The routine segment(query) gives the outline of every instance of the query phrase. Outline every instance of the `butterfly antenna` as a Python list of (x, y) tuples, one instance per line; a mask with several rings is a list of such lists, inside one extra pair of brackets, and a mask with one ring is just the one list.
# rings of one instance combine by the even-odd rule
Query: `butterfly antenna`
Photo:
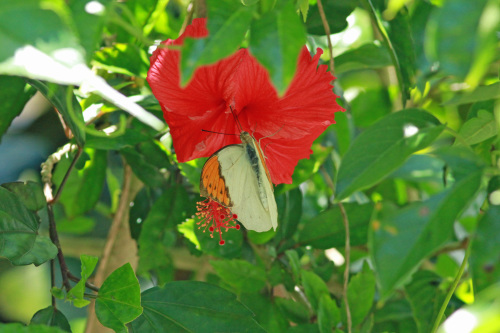
[(224, 135), (240, 135), (238, 134), (223, 133), (219, 132), (211, 131), (202, 129), (201, 131), (204, 132), (219, 134)]
[(243, 129), (240, 123), (238, 118), (234, 112), (233, 108), (231, 107), (233, 106), (229, 106), (234, 119), (236, 123), (239, 128), (240, 132), (243, 132)]

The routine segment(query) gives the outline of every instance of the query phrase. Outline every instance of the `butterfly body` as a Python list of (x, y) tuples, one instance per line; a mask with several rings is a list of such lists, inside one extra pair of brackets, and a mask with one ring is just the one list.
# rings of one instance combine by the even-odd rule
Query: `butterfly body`
[(231, 209), (232, 213), (237, 215), (237, 220), (241, 222), (247, 229), (261, 232), (277, 228), (277, 209), (271, 179), (260, 146), (248, 132), (242, 132), (240, 136), (242, 143), (227, 146), (214, 153), (207, 161), (203, 167), (200, 184), (200, 191), (201, 195), (208, 197), (222, 205)]

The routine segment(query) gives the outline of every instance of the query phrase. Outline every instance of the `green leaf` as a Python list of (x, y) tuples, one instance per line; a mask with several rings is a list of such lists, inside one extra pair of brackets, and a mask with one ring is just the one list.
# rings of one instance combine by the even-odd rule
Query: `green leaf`
[[(45, 96), (62, 116), (66, 125), (70, 128), (78, 145), (82, 147), (85, 143), (85, 124), (81, 107), (74, 94), (70, 91), (71, 88), (52, 83), (35, 80), (27, 80), (27, 82)], [(68, 105), (68, 93), (70, 93), (71, 105)]]
[[(487, 111), (483, 110), (479, 110), (477, 117), (472, 118), (466, 121), (459, 130), (459, 134), (467, 144), (472, 145), (479, 143), (497, 135), (498, 134), (496, 120), (495, 121), (493, 114)], [(462, 140), (457, 139), (454, 143), (458, 145), (462, 144)]]
[[(328, 249), (334, 247), (341, 247), (345, 246), (345, 229), (343, 223), (341, 223), (343, 217), (337, 205), (332, 208), (325, 211), (305, 222), (304, 227), (300, 232), (298, 242), (302, 245), (308, 245), (318, 249)], [(357, 246), (367, 244), (368, 227), (374, 205), (371, 203), (361, 205), (353, 203), (344, 203), (344, 207), (349, 221), (350, 236), (351, 246)]]
[[(346, 28), (348, 24), (346, 20), (347, 18), (357, 6), (357, 2), (349, 0), (328, 0), (322, 2), (331, 33), (334, 34), (340, 32)], [(309, 11), (310, 11), (306, 26), (308, 34), (319, 35), (326, 35), (324, 27), (316, 4), (315, 6), (310, 6)]]
[(67, 332), (71, 332), (71, 328), (67, 319), (62, 312), (51, 306), (40, 310), (34, 314), (30, 322), (30, 326), (38, 324), (60, 328), (62, 330)]
[(457, 76), (459, 78), (464, 78), (469, 71), (472, 63), (478, 46), (477, 33), (478, 27), (483, 10), (488, 0), (478, 0), (473, 2), (466, 0), (455, 0), (453, 1), (445, 1), (442, 6), (435, 9), (428, 22), (427, 29), (427, 38), (426, 51), (432, 60), (439, 62), (440, 68), (445, 74)]
[(30, 210), (34, 212), (46, 207), (46, 201), (41, 185), (32, 181), (25, 182), (17, 182), (5, 183), (0, 186), (4, 187), (16, 195), (19, 200)]
[(319, 276), (312, 272), (304, 270), (302, 270), (301, 274), (302, 284), (304, 288), (307, 297), (313, 309), (316, 313), (319, 309), (319, 304), (320, 300), (323, 295), (329, 295), (329, 291), (326, 284)]
[(276, 199), (279, 209), (278, 215), (280, 218), (280, 227), (277, 231), (277, 241), (282, 240), (290, 239), (295, 233), (297, 229), (299, 223), (302, 216), (302, 192), (297, 188), (290, 191), (285, 192), (284, 195), (279, 195)]
[(470, 266), (472, 273), (472, 279), (475, 293), (480, 292), (490, 286), (500, 281), (500, 266), (498, 262), (498, 253), (500, 253), (500, 244), (498, 240), (500, 236), (500, 226), (498, 222), (500, 219), (500, 206), (491, 205), (488, 211), (482, 217), (479, 221), (476, 232), (473, 236), (472, 241), (472, 245), (470, 257)]
[(483, 169), (475, 160), (471, 160), (463, 150), (455, 149), (449, 149), (439, 153), (439, 157), (446, 161), (454, 172), (455, 182), (453, 186), (437, 194), (422, 202), (414, 203), (404, 208), (376, 219), (372, 220), (369, 237), (369, 247), (378, 281), (381, 288), (381, 299), (387, 298), (394, 289), (404, 284), (422, 260), (434, 252), (449, 241), (453, 233), (453, 224), (463, 209), (472, 201), (480, 187)]
[(134, 129), (126, 129), (126, 131), (121, 135), (109, 137), (98, 136), (91, 133), (87, 133), (86, 142), (86, 147), (90, 148), (106, 150), (120, 150), (128, 146), (132, 146), (150, 139), (150, 137)]
[(337, 200), (342, 200), (358, 190), (363, 189), (375, 184), (402, 165), (411, 154), (428, 146), (434, 141), (444, 128), (435, 117), (424, 111), (417, 109), (407, 109), (399, 112), (390, 114), (382, 119), (358, 136), (344, 156), (338, 171), (336, 188)]
[(6, 257), (15, 265), (23, 265), (34, 264), (38, 266), (50, 259), (54, 258), (57, 253), (57, 249), (47, 237), (38, 235), (39, 221), (37, 216), (25, 206), (17, 196), (5, 188), (0, 187), (0, 256)]
[(144, 311), (140, 304), (141, 300), (139, 283), (130, 264), (128, 263), (112, 272), (103, 283), (99, 291), (95, 304), (96, 315), (101, 324), (112, 329), (116, 332), (127, 332), (125, 324), (137, 318)]
[(436, 287), (440, 285), (441, 280), (439, 276), (432, 272), (427, 270), (417, 271), (413, 276), (411, 283), (405, 287), (405, 290), (412, 308), (414, 318), (418, 328), (418, 332), (421, 333), (431, 332), (439, 310), (445, 298), (444, 292)]
[(353, 48), (348, 50), (335, 58), (335, 73), (338, 74), (347, 72), (352, 70), (367, 69), (376, 69), (386, 67), (392, 65), (392, 61), (387, 48), (379, 43), (366, 43), (357, 48)]
[(300, 259), (296, 250), (288, 250), (284, 252), (286, 253), (285, 254), (288, 259), (290, 268), (292, 269), (292, 275), (295, 281), (298, 281), (300, 276), (301, 268)]
[(92, 256), (82, 255), (80, 256), (81, 264), (81, 278), (79, 282), (68, 292), (68, 298), (73, 301), (76, 307), (82, 307), (87, 305), (91, 302), (84, 299), (85, 285), (86, 282), (94, 270), (98, 262), (98, 258)]
[(272, 81), (277, 90), (279, 95), (283, 94), (292, 80), (296, 70), (299, 52), (304, 45), (306, 40), (305, 29), (296, 12), (292, 1), (285, 1), (284, 5), (278, 5), (271, 11), (265, 14), (259, 19), (252, 22), (250, 34), (250, 51), (257, 59), (268, 71)]
[(51, 327), (44, 325), (38, 325), (40, 324), (26, 326), (22, 324), (18, 323), (12, 323), (8, 324), (0, 324), (0, 333), (64, 333), (68, 332), (57, 327)]
[(187, 38), (184, 42), (181, 55), (181, 85), (186, 85), (196, 69), (200, 66), (214, 63), (221, 59), (230, 55), (237, 50), (247, 31), (255, 11), (255, 6), (244, 6), (240, 1), (228, 0), (207, 0), (208, 15), (207, 27), (209, 32), (208, 37), (195, 39)]
[(175, 241), (175, 236), (172, 232), (172, 228), (186, 219), (191, 213), (192, 206), (190, 200), (184, 187), (180, 185), (174, 185), (166, 190), (155, 202), (143, 223), (141, 232), (139, 238), (139, 272), (146, 272), (159, 269), (172, 264), (165, 260), (165, 257), (168, 253), (168, 249), (174, 245)]
[(57, 224), (57, 231), (61, 233), (68, 233), (72, 234), (81, 235), (89, 232), (93, 230), (96, 224), (96, 222), (94, 218), (83, 216), (78, 216), (72, 219), (58, 219)]
[[(276, 304), (290, 321), (298, 324), (301, 323), (307, 323), (309, 319), (309, 311), (306, 305), (300, 302), (294, 300), (277, 297), (273, 299)], [(320, 301), (320, 312), (321, 310), (321, 299)]]
[(228, 260), (210, 261), (211, 266), (213, 267), (221, 279), (232, 287), (239, 293), (244, 292), (257, 292), (266, 286), (266, 272), (262, 267), (252, 264), (246, 261), (233, 259), (234, 260)]
[(135, 45), (122, 43), (117, 43), (112, 46), (102, 48), (93, 55), (92, 65), (114, 73), (132, 76), (146, 77), (149, 66), (149, 61), (146, 52)]
[(319, 329), (321, 333), (331, 333), (332, 331), (337, 325), (340, 321), (340, 311), (337, 305), (333, 299), (327, 294), (322, 294), (319, 300), (318, 319), (318, 323)]
[(255, 315), (255, 319), (260, 326), (267, 332), (285, 332), (289, 325), (288, 321), (284, 317), (275, 303), (273, 298), (257, 293), (244, 293), (239, 296), (240, 301), (252, 311)]
[(0, 75), (0, 108), (2, 115), (0, 118), (0, 140), (9, 127), (13, 119), (19, 115), (30, 98), (34, 93), (25, 89), (26, 85), (25, 80), (23, 78)]
[(500, 98), (500, 81), (492, 84), (484, 86), (480, 86), (473, 90), (473, 91), (462, 94), (455, 94), (451, 99), (444, 103), (444, 105), (459, 105), (472, 103), (484, 101), (493, 100)]
[[(106, 173), (107, 157), (107, 152), (101, 150), (85, 149), (85, 151), (91, 158), (85, 162), (84, 167), (79, 170), (75, 167), (70, 173), (60, 197), (60, 201), (64, 206), (66, 214), (70, 219), (86, 212), (93, 208), (99, 199), (103, 188)], [(70, 165), (71, 161), (74, 157), (64, 157), (58, 164), (55, 171), (53, 179), (54, 183), (59, 186)]]
[(237, 300), (235, 295), (219, 287), (202, 282), (192, 281), (177, 281), (166, 284), (162, 287), (156, 287), (149, 289), (142, 293), (142, 304), (144, 311), (142, 315), (131, 324), (131, 332), (147, 333), (152, 332), (196, 332), (200, 333), (223, 332), (265, 332), (262, 328), (253, 318), (253, 313)]
[[(361, 323), (371, 310), (375, 294), (375, 276), (373, 271), (369, 267), (365, 260), (361, 272), (351, 278), (348, 285), (348, 300), (350, 308), (352, 321), (352, 325), (356, 326)], [(343, 316), (345, 319), (345, 304), (342, 302), (342, 310)]]
[(145, 141), (134, 148), (128, 147), (125, 148), (120, 151), (132, 169), (135, 175), (149, 187), (167, 187), (166, 176), (168, 177), (167, 168), (170, 164), (165, 151), (161, 147), (156, 141)]

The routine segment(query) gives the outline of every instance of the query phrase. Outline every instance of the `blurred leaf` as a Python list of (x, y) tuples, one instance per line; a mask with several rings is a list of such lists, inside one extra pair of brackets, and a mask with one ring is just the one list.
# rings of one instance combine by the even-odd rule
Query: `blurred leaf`
[(185, 189), (180, 185), (174, 185), (170, 187), (156, 200), (143, 223), (139, 239), (139, 271), (144, 272), (155, 271), (170, 264), (166, 259), (168, 249), (175, 244), (175, 236), (172, 231), (174, 227), (182, 222), (191, 214), (192, 206)]
[(443, 161), (433, 156), (427, 155), (414, 154), (410, 156), (406, 162), (389, 176), (391, 178), (396, 178), (414, 182), (428, 182), (432, 181), (442, 183), (443, 179), (443, 170), (445, 165)]
[(138, 76), (144, 78), (147, 76), (147, 72), (149, 68), (149, 61), (146, 52), (135, 45), (121, 43), (117, 43), (111, 46), (102, 48), (93, 55), (92, 64), (107, 71), (130, 76)]
[[(342, 220), (342, 215), (338, 206), (336, 205), (305, 222), (304, 227), (300, 232), (298, 243), (302, 245), (308, 245), (318, 249), (327, 249), (335, 247), (341, 247), (345, 246), (345, 229)], [(361, 205), (353, 203), (343, 203), (349, 222), (350, 236), (351, 246), (357, 246), (367, 244), (368, 227), (374, 205), (371, 203)]]
[(309, 8), (309, 0), (298, 0), (296, 5), (300, 11), (302, 15), (304, 23), (307, 21), (307, 17)]
[(44, 325), (38, 324), (26, 326), (24, 324), (16, 323), (12, 323), (8, 324), (0, 324), (0, 333), (63, 333), (68, 332), (58, 327), (51, 327)]
[[(99, 150), (85, 149), (85, 152), (90, 156), (90, 160), (87, 161), (82, 169), (73, 168), (67, 180), (59, 200), (64, 206), (66, 214), (70, 219), (86, 212), (93, 208), (99, 199), (103, 188), (106, 173), (107, 157), (106, 151)], [(72, 157), (65, 157), (58, 163), (53, 179), (55, 185), (59, 186), (70, 165)]]
[(366, 43), (357, 48), (353, 48), (348, 50), (335, 58), (335, 73), (337, 74), (353, 70), (364, 69), (376, 69), (386, 67), (392, 65), (391, 57), (386, 47), (378, 43)]
[(333, 299), (327, 294), (322, 294), (319, 300), (318, 319), (318, 323), (319, 329), (321, 333), (328, 333), (332, 332), (332, 329), (336, 327), (339, 322), (340, 324), (340, 311), (337, 305)]
[[(405, 319), (413, 322), (412, 311), (409, 302), (405, 299), (391, 299), (384, 303), (383, 308), (376, 308), (374, 313), (375, 325), (376, 328), (378, 323), (383, 325), (395, 323), (397, 327), (399, 323), (404, 323)], [(395, 332), (416, 332), (417, 329), (415, 323), (412, 324), (414, 329), (402, 330), (395, 330)], [(375, 330), (378, 331), (384, 331), (383, 330)]]
[(100, 323), (107, 327), (112, 328), (115, 332), (119, 333), (128, 331), (125, 324), (132, 321), (142, 314), (140, 288), (139, 283), (130, 264), (128, 263), (119, 268), (109, 275), (103, 283), (99, 291), (95, 304), (95, 311)]
[[(472, 118), (466, 121), (459, 130), (458, 134), (459, 133), (467, 144), (473, 145), (486, 140), (498, 134), (496, 120), (495, 121), (493, 114), (487, 111), (483, 110), (479, 110), (477, 117)], [(462, 140), (457, 139), (454, 143), (458, 145), (462, 144)], [(500, 85), (499, 88), (500, 91)]]
[(207, 158), (199, 158), (194, 160), (183, 163), (179, 163), (177, 164), (183, 176), (187, 178), (188, 180), (193, 186), (194, 191), (199, 192), (199, 188), (200, 180), (201, 170)]
[(473, 236), (472, 241), (472, 245), (470, 259), (470, 266), (472, 274), (474, 289), (474, 293), (477, 293), (496, 283), (500, 282), (500, 266), (498, 260), (498, 255), (500, 252), (500, 244), (498, 240), (500, 236), (500, 206), (491, 205), (488, 210), (479, 221), (476, 232)]
[(3, 187), (15, 194), (20, 201), (26, 206), (26, 208), (34, 212), (40, 210), (46, 206), (46, 201), (41, 185), (32, 181), (28, 181), (26, 182), (17, 182), (5, 183), (1, 185)]
[(266, 286), (266, 275), (265, 270), (261, 267), (248, 262), (244, 260), (234, 260), (228, 260), (210, 261), (210, 263), (221, 279), (235, 289), (235, 291), (239, 293), (244, 292), (257, 292)]
[(249, 27), (256, 7), (243, 5), (240, 1), (228, 0), (207, 0), (208, 15), (207, 28), (209, 32), (208, 37), (195, 39), (191, 38), (184, 39), (181, 56), (181, 85), (186, 85), (197, 67), (214, 63), (221, 59), (230, 55), (237, 50)]
[(305, 29), (296, 12), (292, 1), (284, 1), (284, 4), (278, 4), (272, 11), (268, 12), (252, 22), (250, 34), (250, 52), (268, 71), (274, 86), (277, 90), (279, 95), (283, 95), (289, 84), (292, 80), (296, 70), (299, 52), (304, 45), (306, 40)]
[(277, 231), (277, 240), (286, 240), (291, 238), (295, 233), (300, 220), (302, 216), (302, 192), (297, 188), (286, 192), (282, 195), (278, 196), (276, 199), (279, 209), (278, 214), (280, 222), (280, 227)]
[(142, 292), (142, 304), (144, 311), (142, 315), (131, 324), (131, 332), (197, 332), (201, 333), (224, 332), (265, 332), (262, 328), (253, 318), (253, 313), (237, 300), (235, 295), (217, 286), (197, 281), (175, 281), (167, 284), (162, 287), (155, 287)]
[(442, 7), (435, 8), (428, 22), (427, 29), (426, 52), (432, 60), (439, 62), (440, 68), (445, 74), (457, 76), (459, 78), (464, 78), (468, 72), (473, 61), (478, 46), (477, 35), (477, 28), (487, 0), (470, 1), (466, 0), (456, 0), (452, 1), (445, 1)]
[(258, 293), (249, 293), (244, 293), (239, 296), (240, 301), (255, 314), (255, 321), (267, 332), (284, 332), (288, 328), (289, 324), (275, 303), (273, 298), (268, 297)]
[(42, 325), (57, 327), (66, 332), (71, 332), (71, 328), (67, 319), (62, 312), (51, 306), (40, 310), (34, 314), (30, 322), (30, 326), (39, 324)]
[(454, 95), (451, 99), (444, 103), (444, 105), (459, 105), (472, 103), (476, 102), (492, 100), (500, 98), (500, 81), (492, 84), (478, 87), (472, 91), (462, 94), (458, 94)]
[[(275, 303), (281, 310), (284, 313), (288, 320), (298, 324), (301, 323), (307, 323), (309, 319), (309, 311), (306, 305), (300, 302), (291, 299), (287, 299), (279, 297), (274, 298)], [(321, 299), (320, 301), (320, 312), (321, 310)]]
[[(100, 45), (102, 38), (103, 25), (108, 18), (107, 12), (110, 6), (111, 0), (100, 0), (99, 3), (102, 7), (102, 8), (97, 7), (98, 11), (94, 12), (90, 9), (92, 5), (88, 5), (94, 0), (74, 0), (67, 3), (71, 12), (71, 16), (74, 22), (74, 26), (79, 37), (80, 45), (85, 49), (87, 62), (91, 59), (94, 52)], [(93, 2), (94, 8), (98, 5)]]
[(134, 148), (126, 147), (120, 151), (132, 169), (135, 175), (149, 187), (163, 187), (167, 186), (166, 178), (169, 175), (168, 170), (170, 162), (165, 151), (159, 143), (153, 140), (142, 142)]
[(319, 276), (312, 272), (304, 270), (302, 270), (301, 273), (302, 284), (306, 295), (314, 312), (317, 313), (319, 309), (319, 304), (320, 300), (323, 295), (329, 295), (329, 291), (326, 284)]
[(369, 246), (375, 270), (381, 289), (381, 298), (386, 299), (394, 289), (404, 284), (422, 260), (449, 241), (453, 233), (453, 223), (463, 209), (467, 207), (476, 194), (481, 184), (483, 169), (477, 165), (475, 160), (468, 159), (462, 150), (449, 149), (440, 152), (440, 158), (444, 159), (454, 172), (455, 182), (453, 186), (437, 194), (422, 202), (414, 203), (393, 213), (372, 220), (369, 238)]
[(405, 290), (412, 308), (413, 316), (416, 321), (419, 333), (431, 332), (441, 306), (446, 296), (444, 292), (438, 288), (441, 281), (440, 277), (431, 271), (426, 270), (422, 270), (417, 272), (413, 275), (411, 283), (405, 287)]
[(90, 148), (106, 150), (120, 150), (128, 146), (132, 146), (150, 139), (150, 137), (136, 130), (132, 129), (127, 129), (122, 135), (106, 137), (100, 136), (95, 135), (91, 133), (87, 133), (86, 142), (86, 147)]
[(418, 109), (407, 109), (399, 112), (390, 114), (382, 119), (358, 136), (346, 153), (339, 168), (336, 187), (337, 200), (342, 200), (358, 190), (374, 185), (404, 163), (411, 154), (430, 145), (444, 129), (444, 125), (440, 125), (438, 120), (428, 113)]
[(33, 96), (33, 91), (26, 90), (26, 81), (22, 78), (10, 76), (0, 75), (0, 108), (2, 115), (0, 118), (0, 140), (9, 127), (13, 119), (19, 115), (28, 101)]
[(85, 299), (84, 300), (85, 284), (86, 282), (93, 272), (98, 262), (98, 258), (92, 256), (82, 255), (80, 256), (81, 264), (81, 278), (79, 282), (68, 292), (68, 298), (73, 301), (74, 306), (79, 307), (83, 307), (89, 304), (91, 302)]
[[(62, 116), (66, 125), (70, 128), (78, 145), (82, 147), (85, 143), (86, 134), (85, 131), (85, 124), (81, 107), (73, 93), (68, 91), (72, 88), (52, 83), (35, 80), (27, 80), (27, 82), (35, 88), (42, 94), (43, 94)], [(68, 107), (68, 93), (71, 93), (71, 107)]]
[[(362, 322), (371, 310), (373, 304), (375, 293), (375, 276), (373, 271), (369, 267), (369, 266), (365, 260), (361, 271), (350, 279), (348, 286), (348, 301), (350, 308), (353, 328)], [(345, 319), (345, 304), (342, 302), (342, 314)]]
[[(215, 237), (208, 229), (208, 227), (204, 228), (199, 225), (194, 225), (194, 232), (199, 242), (201, 250), (205, 254), (228, 259), (236, 258), (240, 258), (242, 254), (243, 235), (241, 230), (231, 229), (224, 231), (222, 236), (225, 242), (224, 246), (219, 245), (218, 235), (215, 232)], [(195, 218), (197, 224), (200, 220)]]
[(87, 233), (94, 229), (96, 223), (94, 219), (89, 217), (83, 216), (77, 216), (72, 219), (58, 219), (57, 224), (57, 231), (60, 233), (68, 233), (75, 234), (79, 235)]
[(288, 259), (289, 263), (289, 265), (292, 271), (292, 275), (295, 281), (299, 281), (301, 269), (300, 259), (297, 252), (294, 250), (289, 250), (285, 251), (285, 254)]
[[(297, 325), (289, 328), (287, 331), (287, 333), (320, 333), (319, 329), (318, 324), (300, 324), (302, 325)], [(336, 330), (335, 333), (338, 333)]]
[[(357, 6), (357, 2), (349, 0), (327, 0), (322, 2), (331, 33), (334, 34), (340, 32), (346, 28), (348, 24), (346, 20), (347, 18)], [(317, 5), (313, 6), (310, 6), (306, 25), (308, 34), (319, 35), (325, 35), (324, 27), (318, 10)]]
[(37, 266), (55, 257), (57, 253), (57, 249), (47, 237), (38, 235), (39, 221), (37, 216), (31, 211), (19, 200), (15, 194), (0, 186), (0, 256), (5, 257), (15, 265), (25, 265), (34, 264)]

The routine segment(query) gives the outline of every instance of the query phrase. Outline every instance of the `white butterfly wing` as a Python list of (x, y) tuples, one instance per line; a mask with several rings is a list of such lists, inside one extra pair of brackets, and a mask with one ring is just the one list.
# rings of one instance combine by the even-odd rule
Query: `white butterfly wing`
[(266, 210), (262, 204), (260, 197), (258, 180), (249, 160), (246, 155), (245, 148), (241, 145), (231, 145), (223, 149), (217, 153), (222, 174), (229, 192), (232, 204), (231, 211), (237, 215), (237, 220), (241, 222), (246, 229), (260, 232), (269, 230), (272, 226), (275, 230), (277, 226), (277, 209), (272, 188), (268, 180), (262, 165), (261, 160), (259, 165), (261, 184), (264, 188), (267, 197), (268, 209)]

